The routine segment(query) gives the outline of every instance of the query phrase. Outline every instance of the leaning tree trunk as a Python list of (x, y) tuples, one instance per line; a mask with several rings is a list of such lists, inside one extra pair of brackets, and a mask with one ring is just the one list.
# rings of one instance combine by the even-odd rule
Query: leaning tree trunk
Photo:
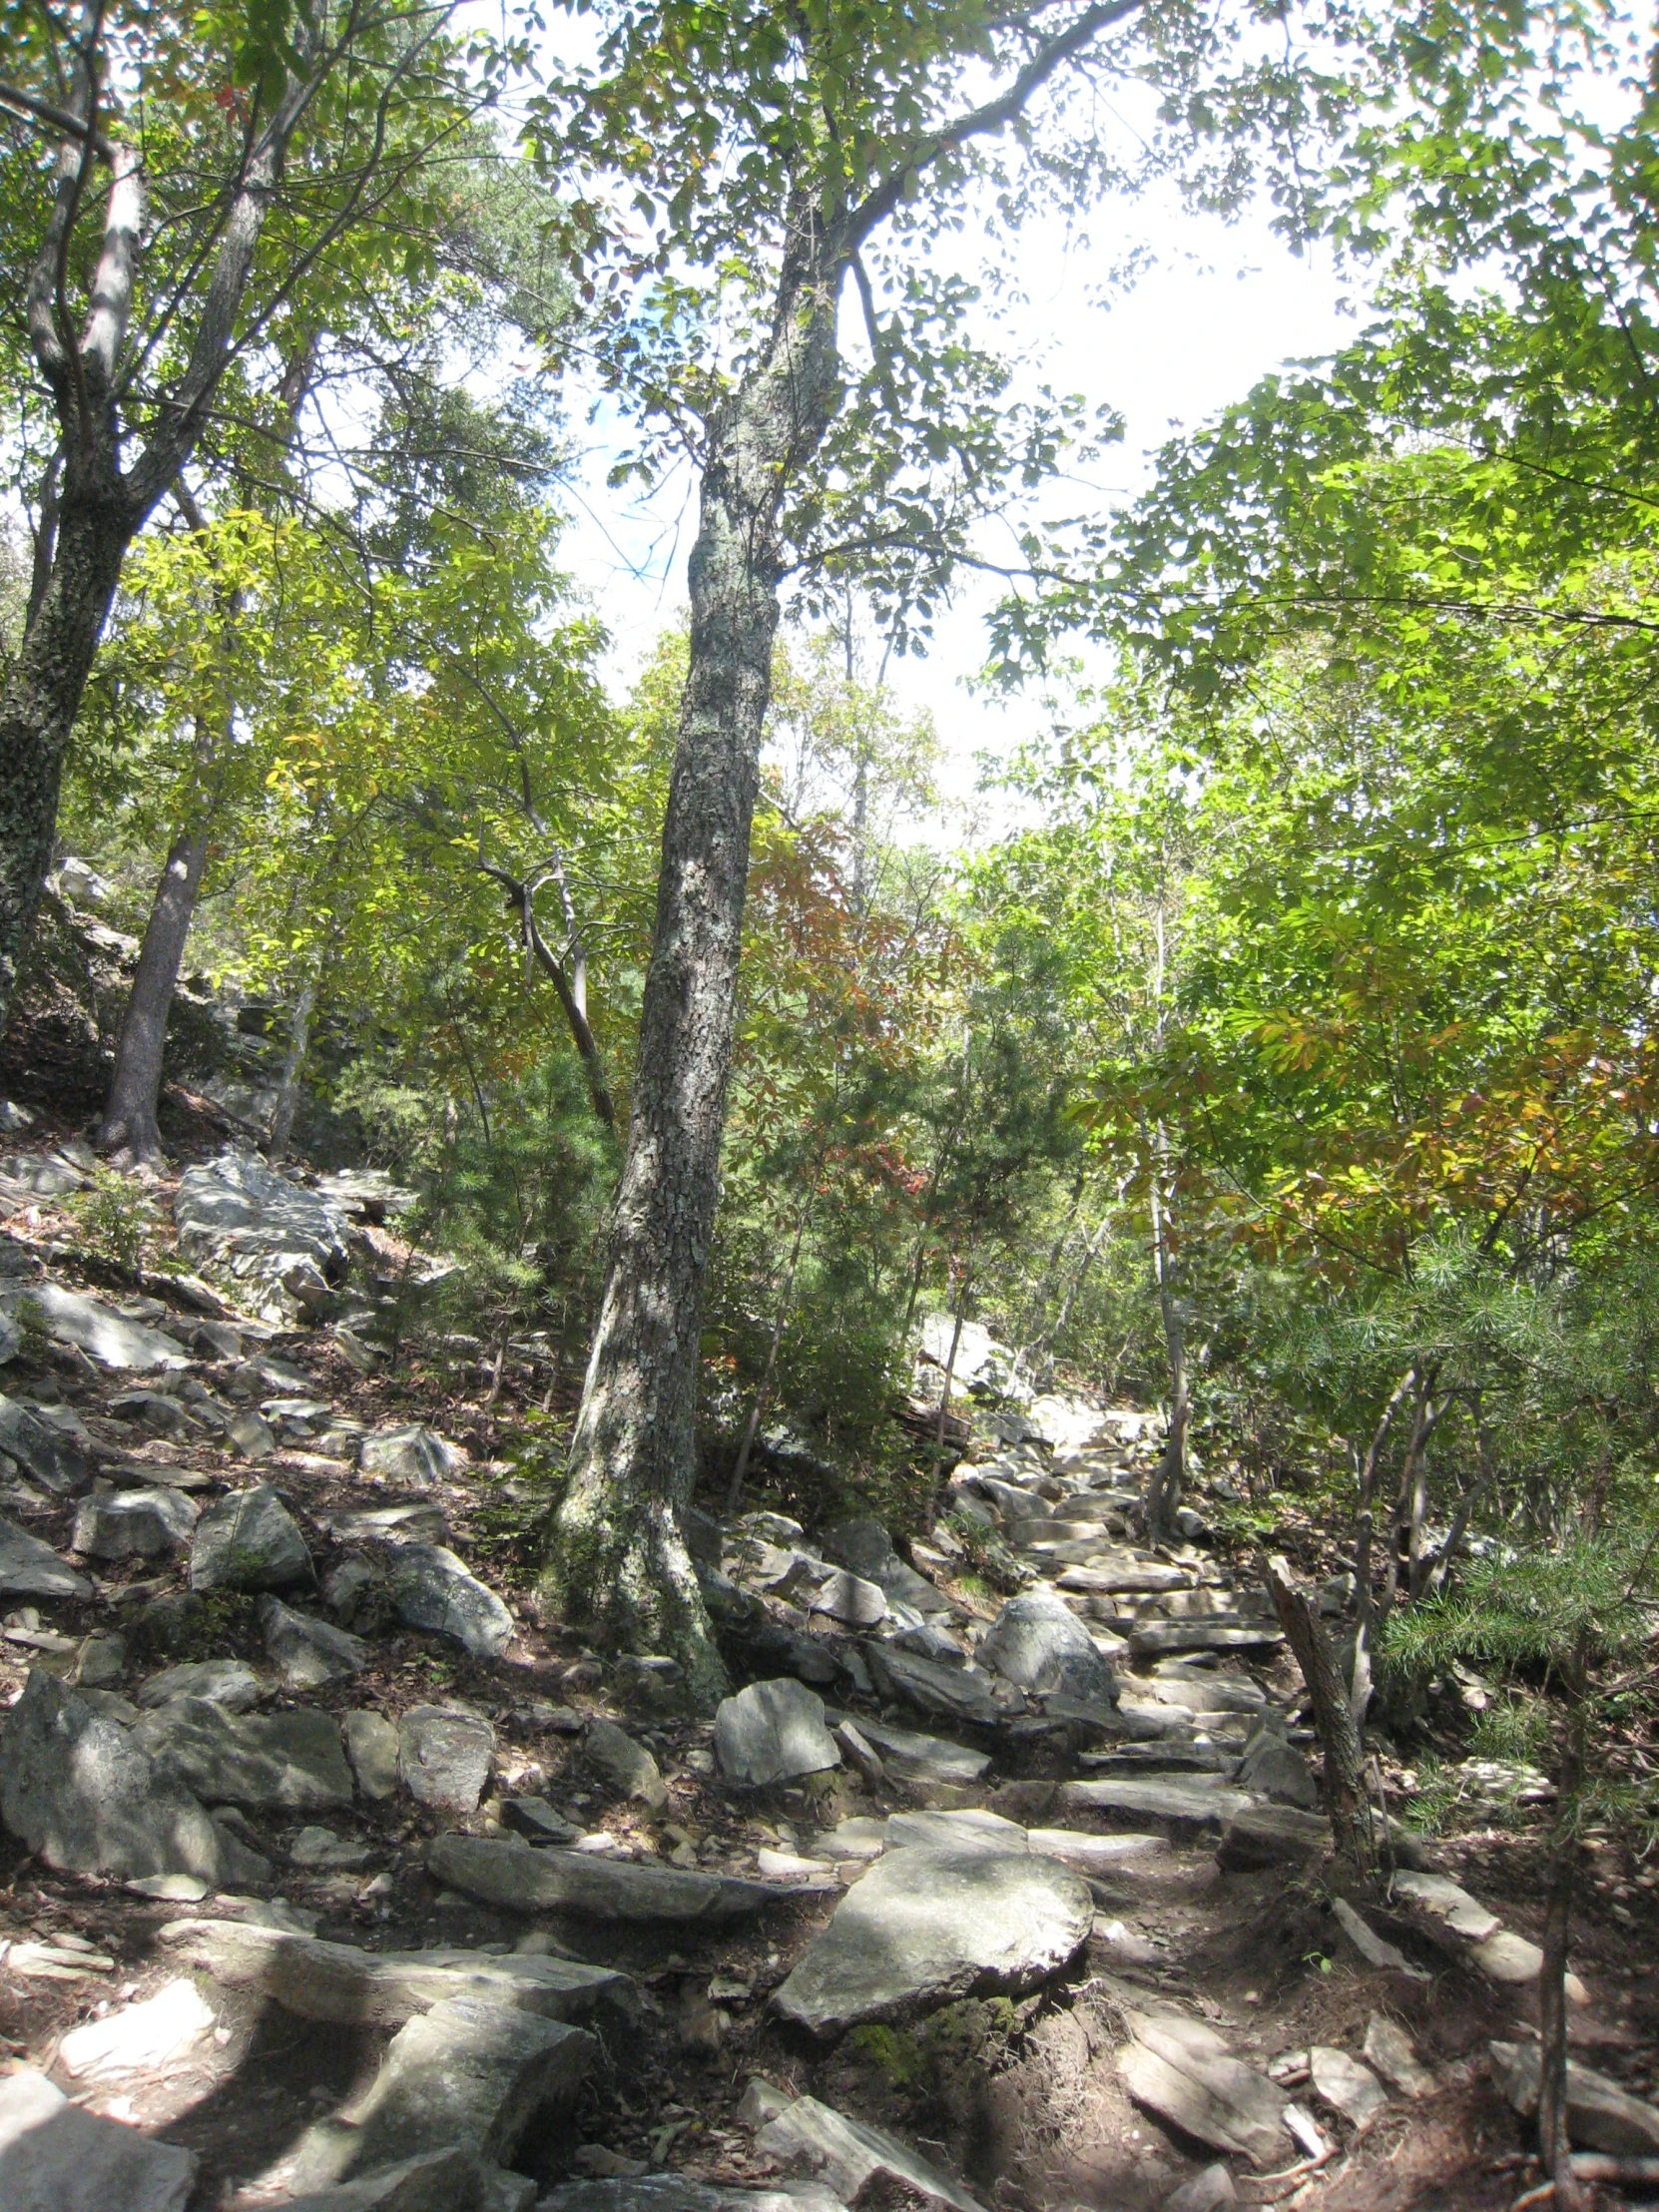
[(125, 1154), (135, 1162), (153, 1162), (164, 1156), (157, 1118), (169, 1015), (210, 846), (206, 827), (186, 830), (173, 842), (163, 869), (147, 926), (119, 1045), (117, 1061), (99, 1133), (100, 1149)]
[(1356, 1867), (1369, 1874), (1375, 1867), (1377, 1854), (1359, 1734), (1331, 1644), (1316, 1608), (1291, 1583), (1285, 1562), (1277, 1557), (1257, 1562), (1284, 1634), (1305, 1679), (1323, 1756), (1326, 1805), (1337, 1847)]
[(643, 1005), (628, 1154), (613, 1212), (610, 1261), (562, 1497), (553, 1525), (545, 1594), (566, 1616), (615, 1641), (679, 1658), (694, 1702), (707, 1708), (726, 1684), (680, 1523), (695, 1478), (695, 1413), (703, 1285), (715, 1220), (753, 813), (779, 606), (779, 513), (792, 479), (823, 439), (838, 395), (834, 321), (837, 260), (813, 205), (794, 206), (769, 351), (712, 423), (701, 494), (699, 535), (690, 561), (691, 651), (664, 831), (653, 946)]
[(11, 1014), (20, 967), (31, 937), (55, 835), (63, 757), (119, 579), (134, 524), (132, 510), (112, 466), (72, 459), (65, 473), (52, 575), (0, 695), (0, 1032)]

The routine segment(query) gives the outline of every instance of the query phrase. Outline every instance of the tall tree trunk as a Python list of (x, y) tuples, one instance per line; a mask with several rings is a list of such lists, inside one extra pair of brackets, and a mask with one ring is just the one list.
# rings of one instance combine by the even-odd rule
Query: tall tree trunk
[(124, 1153), (135, 1162), (152, 1162), (164, 1157), (157, 1117), (170, 1008), (198, 898), (209, 847), (206, 827), (189, 830), (175, 839), (166, 860), (149, 917), (119, 1045), (117, 1059), (98, 1139), (101, 1149)]
[(34, 927), (44, 877), (51, 863), (64, 754), (134, 529), (134, 515), (114, 469), (73, 455), (65, 466), (51, 575), (0, 696), (0, 1031), (9, 1018), (21, 965)]
[(1350, 1685), (1350, 1704), (1356, 1730), (1362, 1741), (1373, 1690), (1372, 1650), (1374, 1602), (1372, 1586), (1376, 1484), (1382, 1451), (1401, 1403), (1418, 1382), (1418, 1370), (1414, 1363), (1396, 1383), (1375, 1429), (1360, 1469), (1356, 1551), (1356, 1638)]
[(726, 1677), (679, 1524), (695, 1479), (695, 1413), (703, 1285), (714, 1227), (753, 812), (779, 608), (779, 513), (793, 476), (822, 441), (838, 398), (834, 295), (840, 271), (814, 204), (793, 204), (769, 350), (712, 422), (692, 561), (690, 659), (665, 826), (652, 955), (644, 995), (628, 1154), (614, 1208), (609, 1268), (548, 1562), (546, 1595), (571, 1619), (633, 1648), (671, 1653), (682, 1663), (692, 1700), (706, 1709), (724, 1690)]

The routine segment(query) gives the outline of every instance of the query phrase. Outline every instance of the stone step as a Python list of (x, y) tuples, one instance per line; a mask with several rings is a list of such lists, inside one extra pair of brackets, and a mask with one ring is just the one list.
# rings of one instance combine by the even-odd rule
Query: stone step
[(749, 1917), (793, 1893), (788, 1886), (708, 1873), (604, 1858), (555, 1848), (535, 1849), (518, 1840), (495, 1840), (451, 1834), (435, 1838), (426, 1851), (428, 1869), (439, 1882), (488, 1904), (519, 1913), (572, 1912), (607, 1921), (717, 1923)]
[(1284, 1643), (1283, 1633), (1275, 1623), (1236, 1615), (1144, 1624), (1136, 1622), (1128, 1631), (1131, 1650), (1137, 1658), (1169, 1653), (1274, 1648)]
[(1120, 1815), (1190, 1825), (1225, 1824), (1251, 1808), (1256, 1801), (1216, 1776), (1195, 1776), (1179, 1779), (1127, 1776), (1073, 1781), (1061, 1785), (1054, 1804), (1061, 1813)]
[(629, 2013), (638, 2007), (637, 1990), (627, 1974), (570, 1959), (447, 1948), (405, 1952), (377, 1952), (239, 1922), (186, 1919), (163, 1928), (161, 1940), (226, 1986), (252, 1986), (296, 2016), (321, 2021), (397, 2027), (435, 2004), (457, 1996), (479, 1998), (568, 2023), (583, 2021), (601, 2006)]

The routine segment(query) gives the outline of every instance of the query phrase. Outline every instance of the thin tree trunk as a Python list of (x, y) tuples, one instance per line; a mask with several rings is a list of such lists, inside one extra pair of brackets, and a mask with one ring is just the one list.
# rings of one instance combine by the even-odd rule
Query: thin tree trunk
[(278, 1165), (286, 1157), (297, 1107), (300, 1078), (308, 1046), (317, 993), (317, 977), (314, 972), (306, 976), (290, 1014), (288, 1041), (278, 1085), (278, 1094), (266, 1147), (266, 1156), (273, 1165)]
[(1369, 1873), (1377, 1860), (1360, 1740), (1331, 1644), (1316, 1609), (1291, 1584), (1284, 1560), (1263, 1558), (1257, 1563), (1283, 1630), (1308, 1687), (1324, 1761), (1326, 1804), (1338, 1850), (1356, 1866)]
[(1584, 1698), (1588, 1671), (1587, 1631), (1580, 1630), (1572, 1656), (1563, 1672), (1570, 1701), (1558, 1778), (1557, 1814), (1552, 1838), (1539, 1983), (1540, 2023), (1540, 2093), (1538, 2123), (1541, 2161), (1556, 2185), (1555, 2204), (1565, 2212), (1576, 2212), (1586, 2199), (1571, 2166), (1567, 2113), (1567, 2051), (1565, 1983), (1571, 1923), (1578, 1873), (1577, 1799), (1583, 1783)]
[(1373, 1612), (1372, 1563), (1375, 1522), (1375, 1489), (1382, 1453), (1401, 1403), (1418, 1382), (1418, 1371), (1414, 1363), (1396, 1383), (1371, 1438), (1360, 1472), (1356, 1549), (1356, 1637), (1350, 1687), (1350, 1704), (1356, 1729), (1362, 1740), (1373, 1690), (1372, 1643)]
[(1184, 1321), (1171, 1279), (1166, 1216), (1161, 1200), (1160, 1181), (1167, 1145), (1161, 1127), (1157, 1133), (1151, 1182), (1151, 1208), (1154, 1260), (1171, 1385), (1170, 1414), (1165, 1446), (1158, 1468), (1148, 1485), (1146, 1500), (1146, 1534), (1149, 1545), (1166, 1543), (1173, 1528), (1173, 1518), (1183, 1493), (1186, 1470), (1186, 1446), (1190, 1407)]
[(118, 1056), (98, 1137), (100, 1149), (125, 1154), (135, 1162), (156, 1162), (164, 1157), (157, 1117), (169, 1014), (198, 898), (210, 843), (206, 827), (186, 830), (173, 843), (162, 872), (150, 914), (119, 1043)]
[(932, 1454), (932, 1464), (925, 1524), (930, 1530), (936, 1518), (940, 1470), (942, 1466), (952, 1384), (973, 1272), (970, 1253), (961, 1281), (956, 1302), (951, 1340), (943, 1377), (939, 1412)]
[(813, 204), (792, 205), (775, 320), (766, 356), (713, 421), (702, 486), (699, 535), (690, 560), (691, 650), (664, 834), (654, 939), (643, 1004), (628, 1153), (613, 1213), (611, 1258), (548, 1563), (548, 1596), (570, 1619), (637, 1649), (671, 1653), (682, 1663), (693, 1702), (707, 1709), (727, 1683), (680, 1526), (695, 1475), (695, 1413), (703, 1285), (714, 1225), (753, 813), (779, 609), (779, 514), (791, 480), (822, 441), (838, 394), (834, 294), (840, 272)]

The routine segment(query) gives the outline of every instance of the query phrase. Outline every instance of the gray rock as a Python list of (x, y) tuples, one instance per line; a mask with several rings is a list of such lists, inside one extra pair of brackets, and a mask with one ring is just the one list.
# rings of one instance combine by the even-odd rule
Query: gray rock
[(1218, 1616), (1136, 1623), (1129, 1630), (1130, 1647), (1136, 1658), (1169, 1654), (1275, 1647), (1284, 1642), (1283, 1632), (1264, 1615), (1258, 1618), (1243, 1616)]
[(1357, 2127), (1364, 2129), (1388, 2105), (1387, 2093), (1370, 2069), (1336, 2046), (1316, 2044), (1310, 2047), (1309, 2058), (1312, 2087), (1321, 2099)]
[(513, 1619), (502, 1600), (469, 1572), (454, 1552), (442, 1546), (411, 1543), (397, 1546), (389, 1571), (389, 1593), (397, 1616), (404, 1624), (451, 1636), (476, 1658), (499, 1658), (513, 1635)]
[(864, 1579), (848, 1569), (842, 1568), (830, 1573), (811, 1593), (808, 1610), (823, 1614), (847, 1626), (864, 1627), (873, 1626), (887, 1617), (888, 1607), (886, 1595), (878, 1583)]
[(296, 1611), (269, 1592), (259, 1600), (259, 1619), (266, 1651), (279, 1672), (283, 1685), (290, 1689), (313, 1689), (353, 1676), (367, 1663), (368, 1647), (361, 1640), (332, 1625)]
[(1095, 1909), (1087, 1883), (1057, 1861), (1012, 1853), (914, 1848), (885, 1855), (842, 1899), (827, 1929), (813, 1941), (773, 2000), (783, 2015), (825, 2037), (861, 2022), (901, 2017), (981, 1990), (1024, 1991), (1060, 1971), (1087, 1941)]
[(392, 2039), (374, 2082), (338, 2115), (310, 2130), (295, 2163), (301, 2184), (333, 2183), (415, 2155), (457, 2144), (492, 2162), (505, 2164), (532, 2121), (568, 2112), (590, 2067), (597, 2045), (586, 2031), (503, 2004), (466, 1996), (445, 1998), (427, 2012), (410, 2018)]
[(576, 1842), (580, 1832), (568, 1821), (564, 1819), (545, 1798), (531, 1796), (504, 1798), (501, 1809), (502, 1824), (511, 1832), (521, 1836), (533, 1845), (552, 1846), (567, 1846)]
[(74, 1346), (102, 1366), (115, 1370), (147, 1371), (188, 1367), (190, 1358), (184, 1347), (171, 1336), (130, 1320), (98, 1300), (56, 1284), (42, 1283), (1, 1294), (14, 1322), (21, 1302), (32, 1302), (53, 1342)]
[(463, 1814), (475, 1812), (489, 1779), (495, 1752), (495, 1730), (485, 1718), (459, 1709), (425, 1705), (404, 1712), (398, 1726), (398, 1775), (405, 1786), (420, 1803)]
[(291, 1865), (314, 1871), (358, 1871), (369, 1864), (373, 1854), (369, 1845), (342, 1838), (325, 1827), (313, 1825), (302, 1828), (287, 1850)]
[(830, 2190), (809, 2183), (776, 2188), (748, 2189), (706, 2183), (676, 2172), (575, 2181), (559, 2186), (539, 2200), (538, 2212), (846, 2212)]
[(259, 1411), (250, 1407), (239, 1411), (228, 1424), (226, 1434), (228, 1440), (243, 1458), (256, 1460), (274, 1455), (278, 1445), (275, 1431)]
[(202, 1514), (196, 1528), (190, 1560), (190, 1580), (193, 1591), (225, 1589), (251, 1592), (315, 1586), (314, 1567), (300, 1531), (276, 1491), (263, 1483), (225, 1495)]
[(1414, 2100), (1430, 2095), (1435, 2091), (1433, 2074), (1421, 2064), (1412, 2041), (1402, 2028), (1384, 2015), (1375, 2011), (1369, 2016), (1363, 2055), (1378, 2074), (1398, 2092)]
[(417, 1501), (388, 1506), (343, 1509), (320, 1517), (320, 1524), (345, 1544), (377, 1541), (447, 1543), (450, 1534), (442, 1508), (435, 1502)]
[(1244, 2155), (1260, 2166), (1270, 2165), (1285, 2147), (1283, 2116), (1291, 2099), (1263, 2074), (1232, 2056), (1220, 2035), (1205, 2023), (1171, 2011), (1143, 2012), (1130, 2009), (1124, 2014), (1133, 2038), (1119, 2055), (1119, 2069), (1132, 2098), (1189, 2136), (1211, 2147)]
[[(1566, 2081), (1568, 2130), (1574, 2144), (1617, 2157), (1651, 2157), (1659, 2155), (1659, 2107), (1633, 2096), (1607, 2077), (1569, 2057)], [(1520, 2116), (1531, 2117), (1538, 2108), (1541, 2070), (1538, 2045), (1493, 2041), (1489, 2046), (1497, 2086)]]
[(75, 1665), (73, 1685), (80, 1690), (107, 1688), (120, 1680), (125, 1671), (128, 1654), (127, 1638), (116, 1632), (99, 1632), (88, 1636), (82, 1645)]
[(497, 1840), (452, 1835), (436, 1838), (426, 1851), (427, 1867), (437, 1880), (483, 1902), (521, 1913), (572, 1912), (604, 1921), (718, 1923), (752, 1916), (771, 1903), (795, 1894), (784, 1885), (598, 1857), (556, 1849), (533, 1849), (519, 1840)]
[(1320, 1806), (1319, 1789), (1312, 1770), (1303, 1754), (1286, 1740), (1282, 1724), (1263, 1722), (1247, 1739), (1244, 1754), (1233, 1778), (1237, 1786), (1267, 1797), (1273, 1802), (1316, 1813)]
[(91, 2018), (62, 2037), (57, 2060), (74, 2078), (101, 2081), (119, 2080), (135, 2072), (161, 2069), (183, 2054), (215, 2024), (215, 2016), (188, 1976), (179, 1976), (146, 2002), (121, 2006), (103, 2018)]
[(0, 1597), (54, 1597), (84, 1599), (92, 1595), (92, 1585), (65, 1562), (48, 1545), (11, 1522), (0, 1517)]
[(950, 1601), (897, 1555), (885, 1527), (871, 1518), (853, 1518), (833, 1525), (824, 1534), (824, 1556), (880, 1587), (889, 1600), (896, 1600), (922, 1613), (950, 1611)]
[(894, 1814), (883, 1824), (883, 1844), (886, 1849), (925, 1848), (959, 1851), (985, 1851), (1004, 1855), (1028, 1850), (1027, 1832), (1017, 1824), (987, 1810), (972, 1808), (957, 1810), (925, 1810)]
[[(1325, 1818), (1290, 1806), (1249, 1803), (1236, 1806), (1226, 1814), (1226, 1826), (1218, 1856), (1221, 1867), (1230, 1871), (1303, 1863), (1322, 1856), (1331, 1846), (1331, 1831)], [(1238, 1793), (1230, 1790), (1229, 1797), (1237, 1799)]]
[(223, 1706), (233, 1712), (250, 1711), (259, 1701), (262, 1686), (252, 1668), (241, 1660), (216, 1659), (175, 1665), (149, 1678), (136, 1692), (139, 1705), (153, 1710), (181, 1698), (198, 1699)]
[(1487, 1940), (1501, 1930), (1498, 1918), (1447, 1876), (1416, 1871), (1396, 1871), (1390, 1885), (1392, 1897), (1423, 1909), (1445, 1923), (1453, 1932), (1477, 1943)]
[(372, 1802), (383, 1802), (394, 1794), (397, 1786), (399, 1741), (397, 1728), (374, 1710), (358, 1709), (346, 1713), (342, 1726), (346, 1752), (361, 1794)]
[(323, 1602), (337, 1623), (346, 1628), (370, 1629), (382, 1626), (390, 1617), (390, 1602), (383, 1571), (365, 1559), (351, 1558), (337, 1564), (328, 1571), (323, 1584)]
[(500, 2212), (491, 2186), (499, 2171), (457, 2145), (382, 2167), (353, 2181), (283, 2200), (281, 2212)]
[(1231, 1821), (1251, 1808), (1253, 1802), (1247, 1794), (1207, 1775), (1173, 1779), (1115, 1777), (1065, 1783), (1057, 1794), (1056, 1805), (1062, 1812), (1127, 1814), (1135, 1817), (1201, 1825)]
[(451, 1478), (467, 1464), (460, 1448), (424, 1424), (415, 1423), (374, 1432), (362, 1438), (357, 1461), (363, 1474), (383, 1476), (419, 1488)]
[(191, 1538), (201, 1511), (192, 1499), (179, 1490), (160, 1486), (118, 1490), (100, 1484), (79, 1504), (75, 1521), (73, 1547), (78, 1553), (95, 1558), (116, 1560), (132, 1557), (158, 1557), (183, 1547)]
[(862, 1646), (863, 1655), (881, 1695), (896, 1698), (935, 1718), (992, 1728), (1004, 1717), (985, 1675), (977, 1670), (930, 1661), (890, 1645), (870, 1642)]
[(978, 1781), (990, 1764), (989, 1754), (929, 1735), (861, 1718), (858, 1730), (880, 1754), (885, 1770), (899, 1781), (922, 1786), (963, 1786)]
[(0, 2081), (0, 2202), (7, 2212), (184, 2212), (195, 2185), (199, 2161), (188, 2151), (154, 2141), (139, 2130), (80, 2109), (40, 2072), (21, 2069)]
[(194, 1256), (231, 1264), (233, 1272), (276, 1281), (295, 1257), (309, 1262), (328, 1283), (343, 1280), (347, 1258), (337, 1216), (323, 1198), (282, 1176), (254, 1154), (229, 1150), (214, 1161), (185, 1170), (174, 1204), (181, 1249)]
[(721, 1771), (728, 1779), (750, 1787), (762, 1787), (834, 1768), (840, 1765), (840, 1752), (826, 1727), (824, 1701), (799, 1682), (786, 1678), (753, 1684), (720, 1704), (715, 1721), (715, 1749)]
[(229, 1987), (252, 1986), (295, 2016), (323, 2022), (395, 2028), (444, 1999), (468, 1997), (560, 2021), (583, 2021), (603, 2008), (627, 2015), (638, 2007), (637, 1989), (626, 1973), (565, 1958), (436, 1946), (407, 1952), (374, 1952), (289, 1931), (225, 1920), (185, 1920), (165, 1927), (161, 1937), (182, 1959)]
[(820, 2176), (849, 2204), (859, 2198), (872, 2182), (885, 2185), (902, 2199), (912, 2194), (949, 2207), (951, 2212), (982, 2212), (973, 2196), (894, 2137), (848, 2117), (809, 2096), (798, 2099), (757, 2134), (756, 2147), (787, 2163), (801, 2165)]
[(1346, 1899), (1339, 1896), (1331, 1899), (1331, 1910), (1343, 1932), (1367, 1963), (1379, 1968), (1396, 1971), (1420, 1980), (1429, 1978), (1420, 1970), (1412, 1966), (1397, 1947), (1383, 1939)]
[(93, 1479), (93, 1467), (74, 1438), (40, 1415), (36, 1407), (0, 1394), (0, 1450), (18, 1460), (32, 1478), (43, 1487), (60, 1496), (73, 1497), (85, 1490)]
[(585, 1745), (586, 1758), (613, 1789), (629, 1801), (641, 1803), (654, 1813), (664, 1812), (668, 1804), (668, 1790), (653, 1755), (618, 1726), (608, 1720), (598, 1719), (589, 1724)]
[(0, 1736), (0, 1815), (7, 1829), (58, 1872), (131, 1878), (187, 1873), (218, 1887), (249, 1874), (256, 1861), (221, 1831), (189, 1788), (157, 1768), (135, 1734), (42, 1671), (34, 1669)]
[(1116, 1678), (1108, 1661), (1098, 1652), (1082, 1623), (1060, 1597), (1047, 1590), (1032, 1590), (1010, 1599), (977, 1649), (979, 1661), (1029, 1693), (1053, 1692), (1109, 1706), (1118, 1698)]
[(1176, 2189), (1163, 2201), (1159, 2212), (1224, 2212), (1239, 2201), (1229, 2167), (1219, 2162), (1207, 2166)]
[(273, 1810), (321, 1811), (352, 1804), (352, 1779), (341, 1749), (337, 1723), (326, 1713), (302, 1708), (264, 1716), (234, 1714), (204, 1699), (177, 1699), (146, 1715), (131, 1735), (136, 1746), (154, 1760), (158, 1774), (179, 1783), (207, 1803)]

